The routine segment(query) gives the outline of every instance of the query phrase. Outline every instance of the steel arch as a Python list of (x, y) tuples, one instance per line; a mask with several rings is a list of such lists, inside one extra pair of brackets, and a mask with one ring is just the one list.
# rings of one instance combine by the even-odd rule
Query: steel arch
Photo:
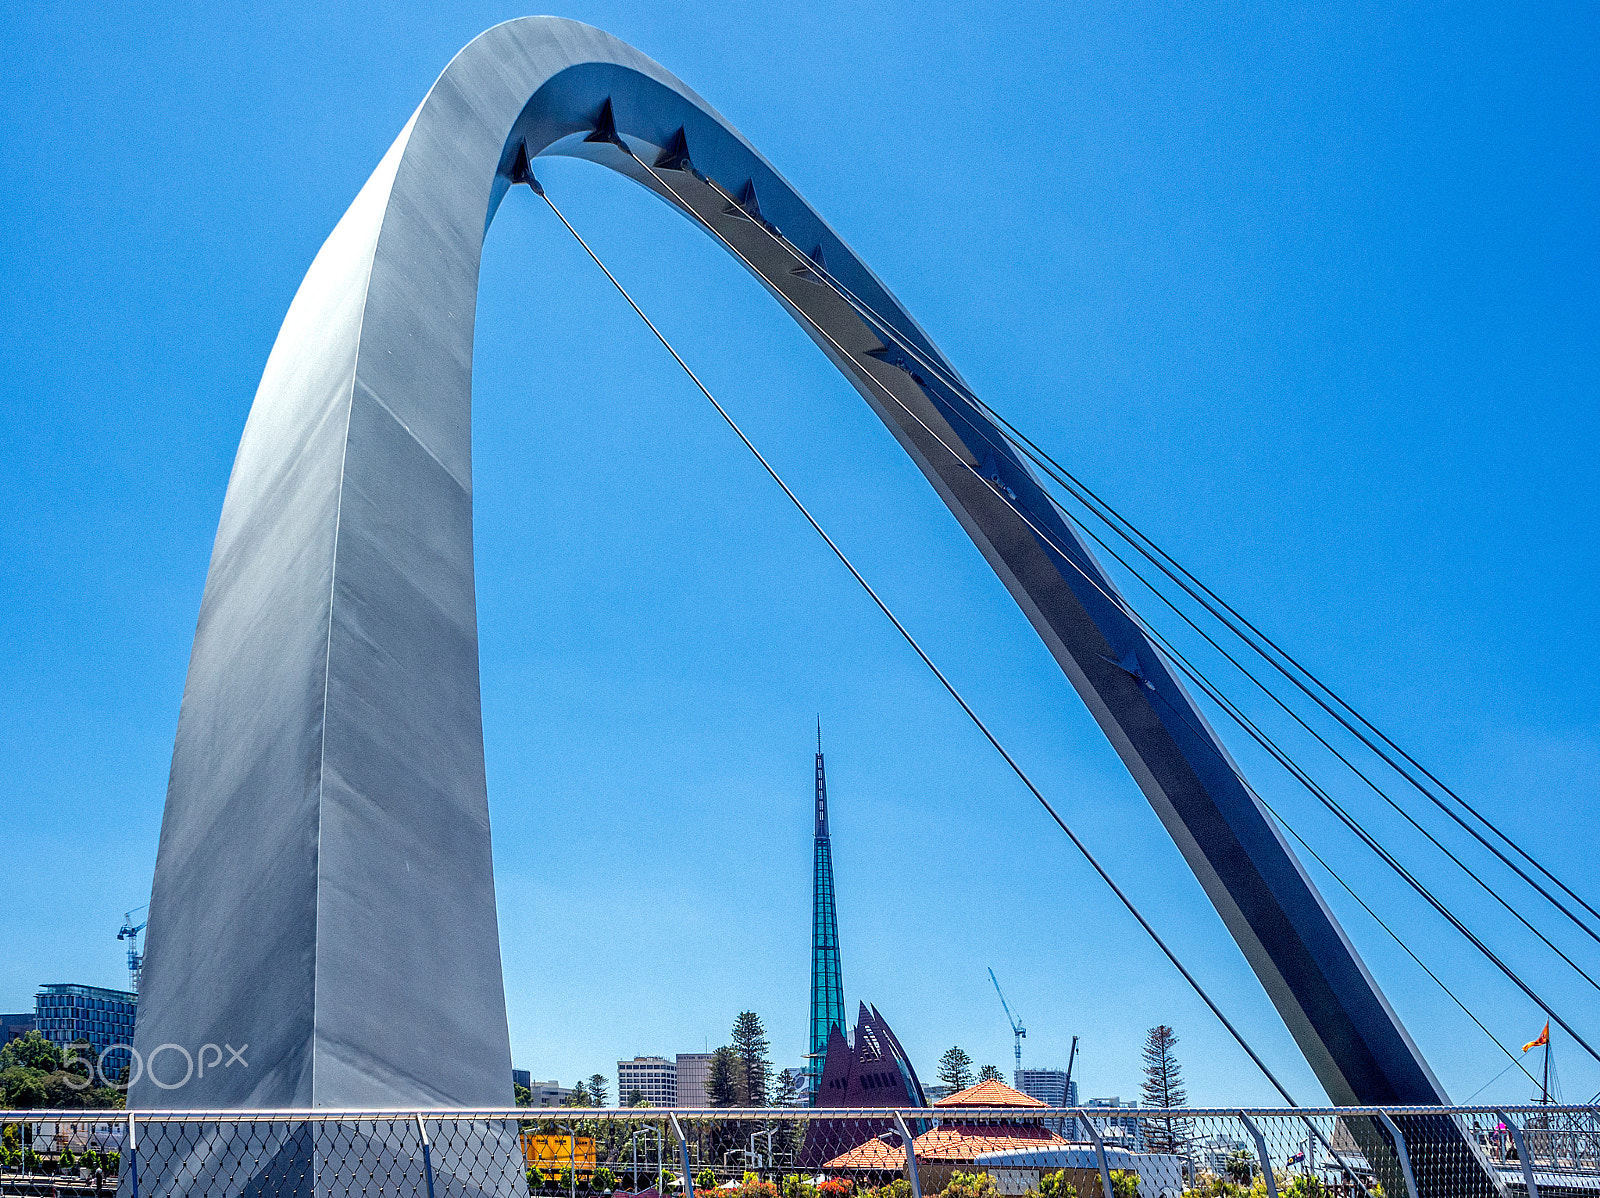
[(600, 30), (543, 16), (511, 21), (481, 34), (449, 64), (317, 255), (291, 306), (263, 374), (228, 485), (187, 677), (153, 887), (137, 1046), (250, 1043), (249, 1069), (215, 1069), (178, 1092), (139, 1082), (134, 1106), (367, 1106), (504, 1102), (510, 1066), (499, 955), (482, 746), (471, 531), (470, 390), (475, 301), (482, 239), (524, 153), (585, 156), (674, 201), (640, 161), (590, 134), (606, 119), (641, 158), (670, 168), (675, 192), (731, 245), (887, 423), (1021, 606), (1134, 776), (1211, 898), (1330, 1096), (1340, 1104), (1441, 1104), (1444, 1092), (1308, 877), (1159, 652), (1110, 598), (1112, 583), (996, 428), (901, 356), (851, 306), (796, 265), (757, 221), (808, 249), (924, 356), (959, 377), (907, 311), (784, 179), (714, 110), (662, 67)]

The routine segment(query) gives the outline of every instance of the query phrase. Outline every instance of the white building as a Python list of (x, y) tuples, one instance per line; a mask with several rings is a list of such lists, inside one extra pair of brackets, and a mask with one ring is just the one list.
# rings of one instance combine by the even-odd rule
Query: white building
[(710, 1106), (706, 1088), (707, 1079), (712, 1053), (679, 1053), (675, 1062), (677, 1106), (693, 1109), (704, 1108)]
[[(979, 1154), (975, 1160), (976, 1166), (994, 1177), (1001, 1195), (1022, 1195), (1037, 1189), (1043, 1173), (1065, 1170), (1082, 1180), (1094, 1177), (1099, 1171), (1099, 1155), (1092, 1145), (1054, 1145), (1046, 1147), (1003, 1150)], [(1184, 1162), (1179, 1156), (1167, 1154), (1133, 1153), (1114, 1147), (1108, 1142), (1105, 1149), (1105, 1161), (1108, 1171), (1123, 1170), (1138, 1173), (1140, 1198), (1178, 1198), (1184, 1191)], [(1097, 1180), (1088, 1193), (1099, 1193)], [(1079, 1193), (1087, 1192), (1080, 1184)]]
[[(524, 1083), (519, 1076), (516, 1084), (526, 1084), (531, 1096), (530, 1105), (537, 1107), (560, 1107), (574, 1093), (573, 1088), (563, 1087), (556, 1080), (546, 1081), (530, 1080)], [(526, 1071), (515, 1071), (526, 1077)]]
[(653, 1107), (672, 1107), (678, 1105), (677, 1065), (663, 1058), (652, 1056), (617, 1062), (617, 1091), (618, 1105), (627, 1105), (636, 1092), (642, 1095), (646, 1103)]
[(1140, 1118), (1110, 1113), (1125, 1105), (1119, 1097), (1089, 1099), (1084, 1105), (1107, 1147), (1115, 1147), (1134, 1153), (1142, 1153), (1145, 1147), (1144, 1128)]

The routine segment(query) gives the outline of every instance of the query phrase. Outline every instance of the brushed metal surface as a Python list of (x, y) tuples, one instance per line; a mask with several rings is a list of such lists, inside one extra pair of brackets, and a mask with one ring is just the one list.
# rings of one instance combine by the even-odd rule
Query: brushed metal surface
[[(629, 46), (578, 22), (540, 16), (508, 22), (477, 37), (448, 66), (318, 254), (289, 311), (262, 378), (228, 487), (186, 683), (152, 897), (136, 1049), (249, 1043), (249, 1067), (214, 1068), (180, 1088), (161, 1089), (147, 1073), (130, 1096), (136, 1107), (491, 1105), (507, 1101), (510, 1082), (482, 750), (471, 532), (470, 384), (479, 252), (518, 152), (588, 157), (675, 202), (657, 178), (614, 145), (583, 141), (609, 100), (619, 132), (647, 162), (682, 133), (698, 174), (670, 173), (681, 203), (721, 235), (884, 419), (1030, 618), (1177, 842), (1335, 1102), (1438, 1103), (1445, 1095), (1320, 896), (1159, 652), (1112, 600), (1113, 586), (1019, 458), (947, 388), (876, 356), (885, 340), (833, 291), (794, 274), (790, 254), (705, 180), (739, 196), (752, 187), (763, 219), (799, 247), (819, 246), (831, 272), (927, 356), (956, 372), (884, 286), (762, 157), (688, 87)], [(969, 467), (979, 465), (1016, 494), (1017, 509)], [(169, 1083), (182, 1064), (167, 1051), (156, 1073)]]

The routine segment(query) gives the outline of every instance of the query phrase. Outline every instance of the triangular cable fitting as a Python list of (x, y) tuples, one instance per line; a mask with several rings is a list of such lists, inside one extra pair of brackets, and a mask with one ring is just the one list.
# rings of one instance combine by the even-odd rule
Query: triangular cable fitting
[(512, 185), (527, 184), (537, 195), (544, 196), (544, 190), (532, 171), (526, 148), (526, 143), (520, 143), (510, 171), (510, 180)]
[(757, 195), (753, 179), (746, 182), (735, 203), (724, 205), (724, 215), (740, 216), (747, 219), (760, 220), (761, 214)]
[(656, 159), (653, 165), (657, 169), (680, 171), (692, 170), (684, 128), (680, 127), (669, 144)]
[(878, 349), (865, 351), (868, 356), (903, 370), (908, 370), (907, 361), (902, 351), (893, 346), (886, 345)]
[(1101, 654), (1102, 659), (1122, 670), (1134, 678), (1142, 682), (1146, 681), (1145, 676), (1138, 655), (1137, 649), (1133, 648), (1119, 659), (1105, 654)]
[(588, 143), (607, 143), (624, 146), (616, 130), (611, 99), (607, 97), (603, 104), (593, 131), (583, 139)]
[(820, 285), (828, 285), (827, 267), (821, 246), (817, 244), (809, 255), (810, 262), (798, 263), (788, 271), (792, 275)]
[(519, 144), (509, 175), (511, 183), (515, 185), (526, 183), (531, 177), (531, 169), (525, 143)]

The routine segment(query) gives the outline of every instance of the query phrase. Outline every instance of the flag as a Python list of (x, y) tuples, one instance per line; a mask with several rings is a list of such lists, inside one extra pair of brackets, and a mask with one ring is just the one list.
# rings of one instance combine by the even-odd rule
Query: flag
[(1549, 1041), (1549, 1023), (1547, 1021), (1541, 1034), (1535, 1039), (1526, 1044), (1522, 1048), (1522, 1052), (1526, 1052), (1536, 1047), (1548, 1045)]

